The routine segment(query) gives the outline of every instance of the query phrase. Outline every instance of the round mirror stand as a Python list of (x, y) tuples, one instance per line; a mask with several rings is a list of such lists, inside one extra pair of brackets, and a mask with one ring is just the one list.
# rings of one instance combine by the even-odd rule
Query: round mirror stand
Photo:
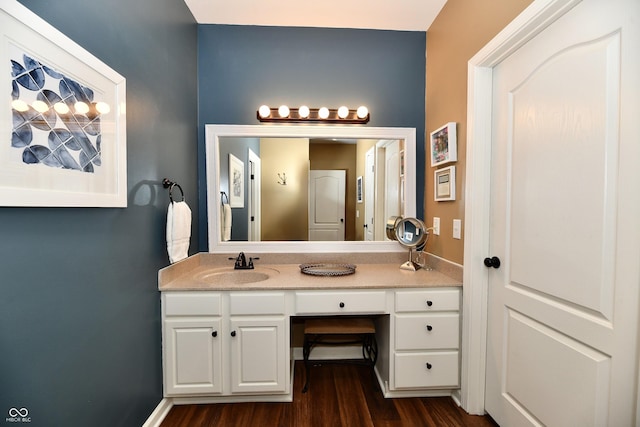
[[(391, 217), (387, 223), (387, 235), (396, 240), (404, 247), (408, 248), (409, 252), (409, 257), (408, 261), (402, 264), (400, 268), (406, 270), (414, 271), (424, 267), (422, 260), (413, 260), (413, 249), (416, 248), (420, 254), (425, 246), (428, 238), (428, 230), (423, 222), (416, 218), (411, 218)], [(389, 229), (394, 229), (393, 236)]]

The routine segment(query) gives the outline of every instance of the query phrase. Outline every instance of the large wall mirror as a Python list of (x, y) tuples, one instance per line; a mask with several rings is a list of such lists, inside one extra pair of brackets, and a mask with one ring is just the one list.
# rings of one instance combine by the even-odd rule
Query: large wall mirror
[(205, 125), (209, 252), (355, 252), (403, 251), (397, 242), (390, 241), (386, 234), (387, 219), (392, 216), (416, 216), (416, 186), (415, 177), (416, 141), (414, 128), (386, 128), (328, 125)]

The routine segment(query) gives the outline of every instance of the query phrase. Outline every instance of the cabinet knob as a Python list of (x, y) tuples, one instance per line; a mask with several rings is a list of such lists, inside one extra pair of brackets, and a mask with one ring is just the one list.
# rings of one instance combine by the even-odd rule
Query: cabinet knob
[(428, 331), (432, 331), (433, 327), (431, 325), (427, 325), (426, 328)]
[(339, 305), (340, 308), (344, 308), (345, 307), (345, 303), (344, 302), (340, 302)]
[(236, 335), (236, 331), (231, 331), (230, 335), (233, 337), (237, 336)]
[(426, 365), (426, 367), (429, 371), (432, 367), (432, 364), (427, 362)]
[(427, 306), (431, 307), (433, 304), (434, 303), (430, 300), (427, 300), (426, 302)]
[(211, 336), (215, 338), (216, 336), (217, 338), (218, 332), (214, 330), (215, 331), (212, 331), (211, 335), (213, 335)]

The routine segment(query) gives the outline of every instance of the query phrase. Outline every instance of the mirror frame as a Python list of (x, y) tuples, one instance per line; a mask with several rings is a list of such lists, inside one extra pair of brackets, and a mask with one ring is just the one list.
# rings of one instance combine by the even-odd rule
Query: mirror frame
[(235, 137), (304, 138), (373, 139), (386, 140), (401, 139), (405, 141), (405, 195), (413, 194), (413, 197), (405, 197), (404, 217), (416, 217), (416, 128), (374, 127), (364, 127), (332, 125), (319, 126), (295, 125), (222, 125), (206, 124), (205, 131), (207, 216), (208, 222), (208, 253), (235, 253), (241, 251), (253, 253), (346, 252), (402, 252), (406, 251), (395, 241), (297, 241), (293, 242), (285, 241), (254, 242), (248, 241), (221, 241), (219, 222), (220, 208), (219, 141), (221, 137)]

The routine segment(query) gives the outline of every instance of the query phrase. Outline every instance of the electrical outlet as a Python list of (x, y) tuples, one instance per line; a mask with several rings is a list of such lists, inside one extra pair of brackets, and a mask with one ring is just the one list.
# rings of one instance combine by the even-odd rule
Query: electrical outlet
[(440, 218), (438, 217), (434, 217), (433, 220), (433, 234), (436, 235), (440, 235)]
[(453, 222), (453, 238), (456, 239), (461, 239), (461, 220), (459, 219), (454, 219)]

